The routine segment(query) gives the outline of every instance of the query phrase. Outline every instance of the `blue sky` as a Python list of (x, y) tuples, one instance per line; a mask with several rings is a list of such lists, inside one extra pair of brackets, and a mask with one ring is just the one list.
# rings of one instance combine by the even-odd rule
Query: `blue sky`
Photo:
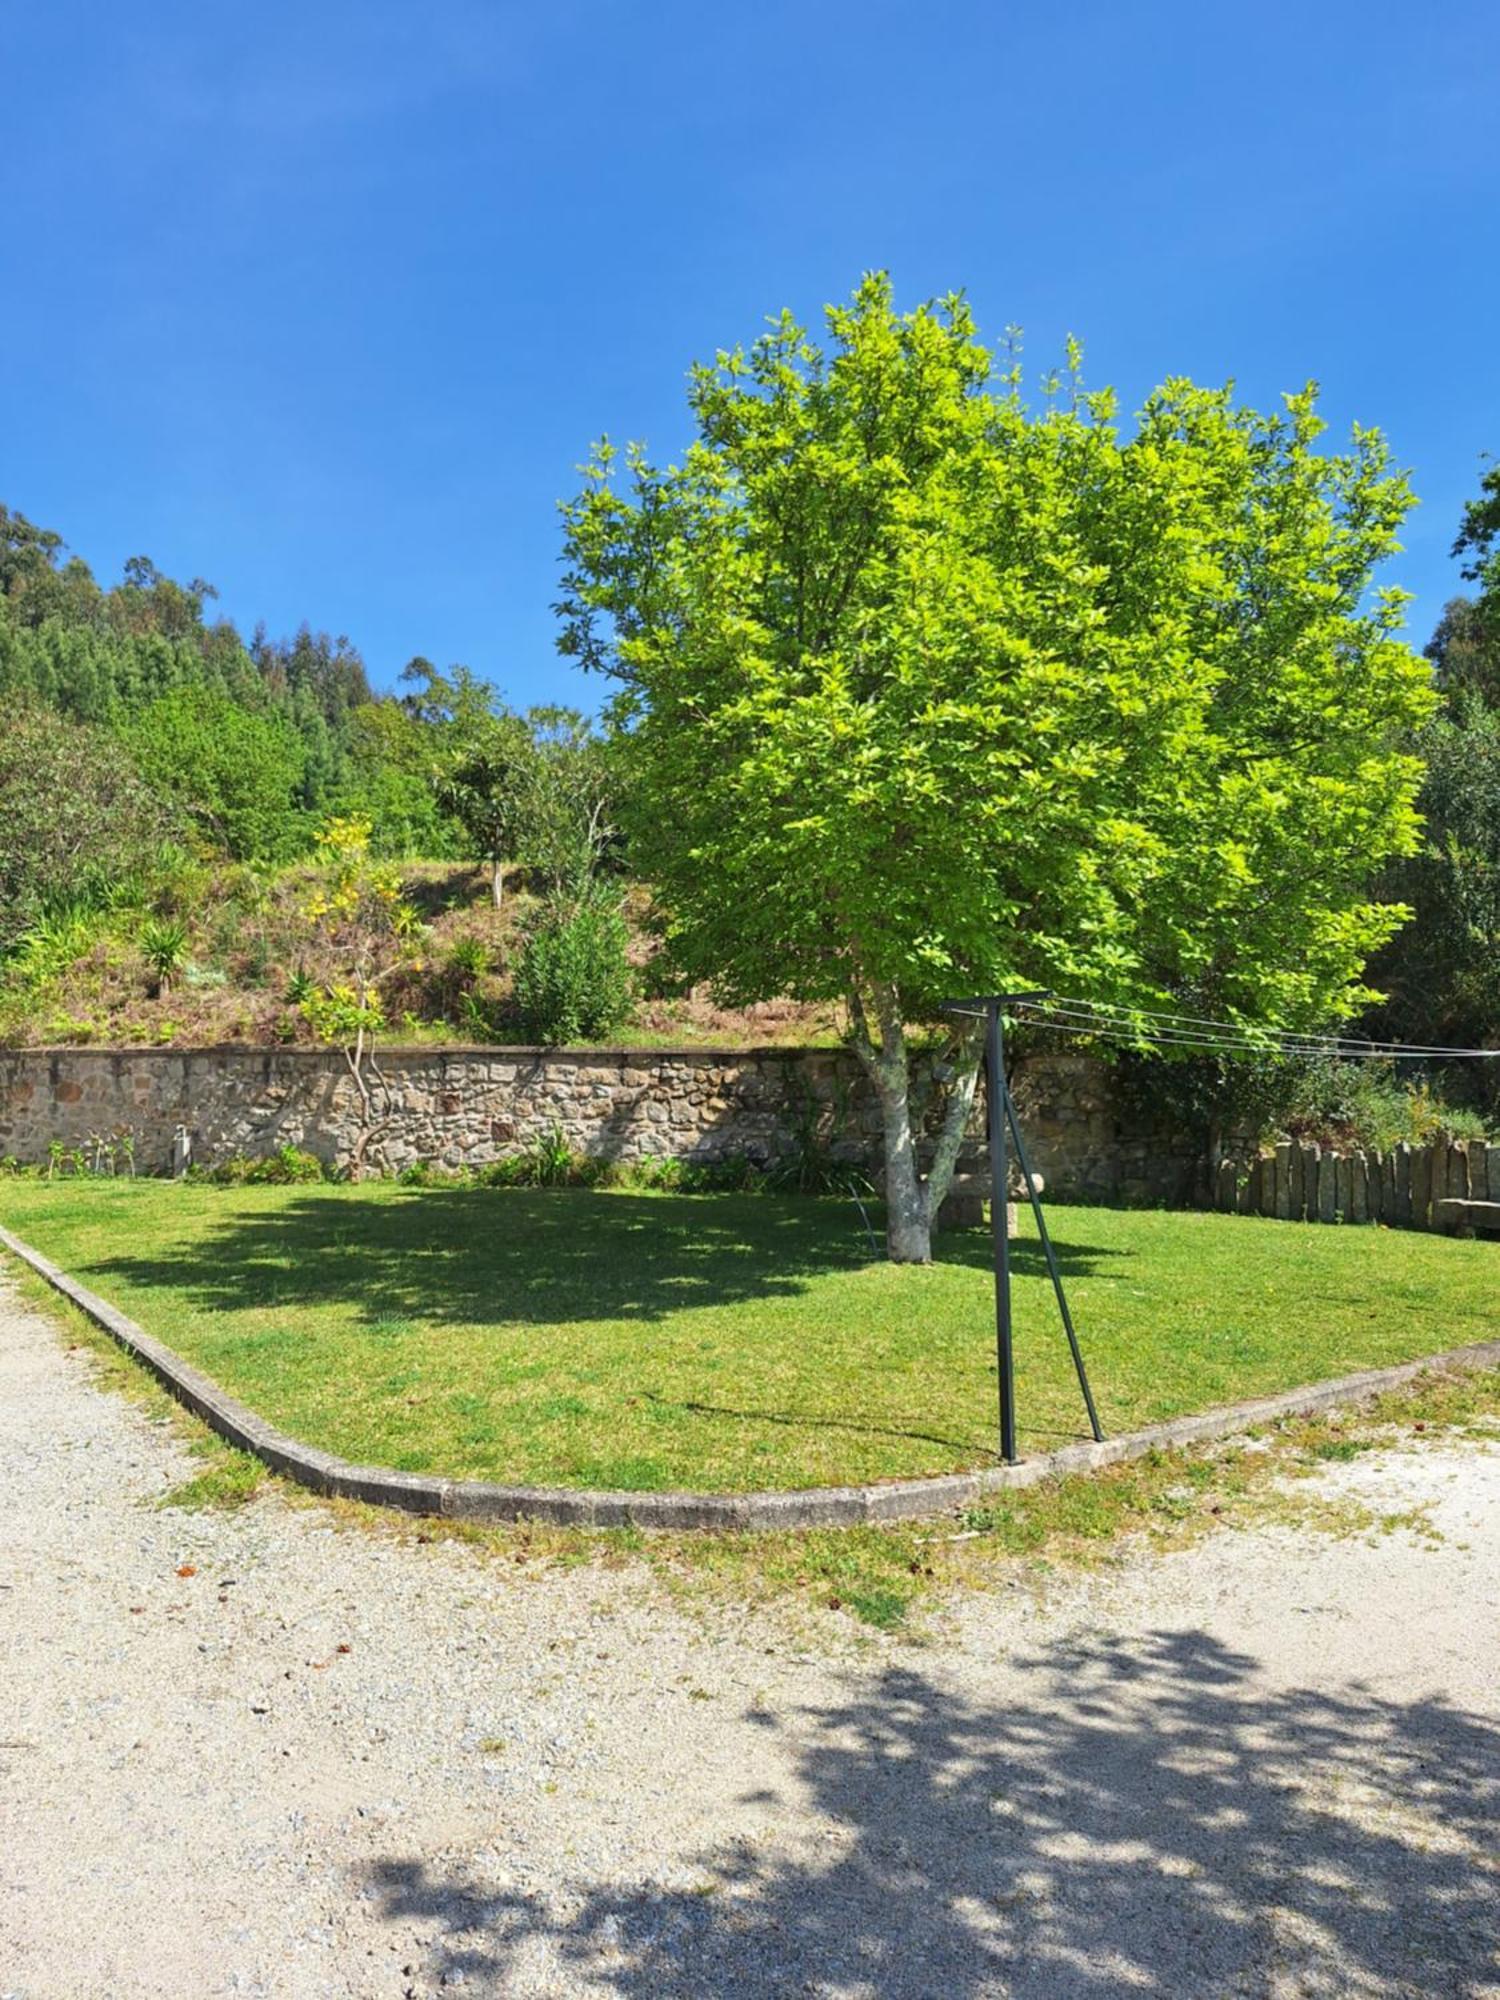
[(783, 304), (809, 317), (874, 266), (889, 267), (903, 303), (963, 286), (989, 335), (1017, 321), (1038, 369), (1079, 333), (1091, 383), (1114, 383), (1129, 407), (1167, 373), (1236, 382), (1258, 404), (1315, 376), (1336, 437), (1355, 419), (1384, 427), (1423, 500), (1388, 578), (1415, 591), (1411, 634), (1420, 645), (1458, 576), (1447, 552), (1485, 451), (1500, 452), (1500, 8), (1493, 0), (1132, 4), (860, 0), (719, 10), (676, 0), (322, 4), (52, 3), (6, 13), (3, 98), (7, 198), (0, 247), (6, 394), (0, 433), (0, 498), (61, 531), (107, 580), (138, 551), (176, 575), (212, 578), (237, 623), (347, 631), (385, 686), (412, 653), (472, 664), (518, 700), (599, 698), (553, 651), (558, 501), (594, 436), (642, 437), (663, 457), (685, 441), (685, 366), (755, 332)]

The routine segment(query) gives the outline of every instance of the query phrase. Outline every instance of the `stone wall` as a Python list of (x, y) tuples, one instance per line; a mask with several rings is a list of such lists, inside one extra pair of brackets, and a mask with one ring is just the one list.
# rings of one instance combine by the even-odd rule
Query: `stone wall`
[[(55, 1143), (91, 1162), (112, 1144), (118, 1169), (127, 1137), (135, 1172), (170, 1172), (179, 1129), (199, 1166), (296, 1145), (337, 1168), (389, 1173), (419, 1161), (449, 1167), (484, 1165), (558, 1129), (572, 1149), (612, 1161), (672, 1157), (708, 1162), (744, 1156), (767, 1165), (813, 1142), (873, 1175), (881, 1164), (880, 1118), (871, 1087), (855, 1059), (843, 1050), (662, 1051), (420, 1048), (382, 1051), (370, 1076), (373, 1116), (367, 1120), (356, 1084), (338, 1050), (69, 1049), (0, 1051), (0, 1156), (43, 1165)], [(1222, 1163), (1210, 1192), (1202, 1156), (1187, 1133), (1148, 1125), (1115, 1102), (1108, 1066), (1091, 1057), (1046, 1057), (1021, 1063), (1013, 1083), (1027, 1148), (1050, 1196), (1141, 1205), (1206, 1205), (1288, 1219), (1441, 1226), (1436, 1204), (1442, 1199), (1500, 1200), (1500, 1146), (1434, 1144), (1385, 1154), (1339, 1153), (1295, 1143)], [(913, 1088), (919, 1118), (934, 1100), (934, 1077), (919, 1062)], [(979, 1102), (963, 1164), (978, 1165), (983, 1151), (983, 1102)]]
[[(0, 1152), (27, 1164), (44, 1164), (53, 1143), (88, 1154), (102, 1142), (129, 1138), (136, 1172), (168, 1172), (177, 1128), (184, 1128), (200, 1166), (297, 1145), (336, 1167), (391, 1172), (418, 1160), (451, 1167), (484, 1164), (558, 1128), (573, 1149), (623, 1162), (657, 1155), (711, 1161), (742, 1155), (767, 1163), (794, 1152), (811, 1138), (871, 1172), (880, 1167), (880, 1122), (872, 1091), (856, 1060), (841, 1050), (677, 1051), (418, 1048), (382, 1051), (371, 1080), (374, 1117), (366, 1121), (354, 1080), (338, 1050), (92, 1049), (0, 1051)], [(1166, 1203), (1190, 1198), (1194, 1176), (1193, 1151), (1186, 1141), (1124, 1125), (1110, 1105), (1107, 1068), (1092, 1060), (1063, 1058), (1022, 1066), (1016, 1096), (1036, 1167), (1056, 1195)], [(917, 1102), (931, 1100), (931, 1077), (918, 1075)], [(970, 1151), (978, 1152), (981, 1126), (977, 1116)]]

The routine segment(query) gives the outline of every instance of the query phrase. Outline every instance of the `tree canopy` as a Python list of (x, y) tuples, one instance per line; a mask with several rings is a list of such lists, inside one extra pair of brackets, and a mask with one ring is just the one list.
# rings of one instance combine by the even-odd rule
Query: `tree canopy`
[(1371, 589), (1412, 497), (1377, 431), (1358, 429), (1345, 452), (1325, 452), (1312, 387), (1267, 416), (1183, 379), (1169, 380), (1122, 429), (1111, 394), (1082, 387), (1077, 358), (1030, 403), (1014, 355), (999, 374), (960, 296), (897, 313), (887, 278), (874, 275), (828, 317), (826, 350), (785, 314), (757, 342), (691, 371), (692, 443), (678, 466), (600, 445), (567, 518), (562, 650), (619, 683), (613, 710), (631, 780), (626, 819), (634, 861), (661, 898), (667, 947), (687, 976), (711, 978), (728, 1000), (843, 997), (885, 1109), (892, 1254), (923, 1258), (973, 1086), (975, 1051), (966, 1046), (925, 1185), (911, 1131), (907, 1030), (953, 994), (1041, 985), (1133, 1007), (1186, 1000), (1244, 1022), (1306, 1027), (1351, 1013), (1367, 998), (1361, 968), (1403, 915), (1370, 895), (1372, 870), (1415, 844), (1418, 764), (1408, 738), (1433, 704), (1426, 669), (1399, 639), (1402, 594)]
[(1424, 830), (1418, 851), (1395, 864), (1389, 879), (1390, 891), (1412, 905), (1413, 919), (1378, 957), (1371, 976), (1388, 994), (1374, 1016), (1381, 1033), (1429, 1045), (1491, 1045), (1500, 1034), (1500, 466), (1492, 466), (1482, 479), (1480, 496), (1467, 505), (1453, 553), (1466, 557), (1464, 577), (1480, 586), (1477, 595), (1448, 602), (1426, 650), (1441, 706), (1414, 741), (1427, 766), (1420, 799)]

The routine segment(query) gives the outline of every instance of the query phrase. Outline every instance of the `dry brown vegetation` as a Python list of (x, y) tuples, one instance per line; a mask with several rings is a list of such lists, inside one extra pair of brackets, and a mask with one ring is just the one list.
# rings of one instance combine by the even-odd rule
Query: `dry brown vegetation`
[[(307, 917), (305, 908), (320, 871), (310, 862), (276, 872), (243, 865), (202, 865), (162, 887), (148, 909), (135, 905), (58, 921), (12, 969), (0, 993), (0, 1041), (12, 1046), (63, 1043), (177, 1046), (308, 1044), (316, 1038), (298, 1003), (305, 989), (334, 983), (342, 970), (327, 939)], [(423, 924), (418, 952), (385, 987), (386, 1042), (503, 1042), (522, 1039), (509, 1008), (512, 970), (525, 923), (538, 902), (523, 879), (510, 875), (504, 908), (492, 908), (487, 870), (460, 863), (403, 864), (403, 892)], [(631, 1020), (611, 1041), (630, 1044), (747, 1046), (831, 1041), (839, 1035), (836, 1011), (779, 999), (740, 1010), (719, 1007), (706, 989), (668, 994), (653, 976), (647, 893), (636, 887), (626, 897), (637, 989)], [(152, 917), (180, 922), (186, 934), (181, 963), (164, 981), (156, 976), (142, 951), (142, 930)]]

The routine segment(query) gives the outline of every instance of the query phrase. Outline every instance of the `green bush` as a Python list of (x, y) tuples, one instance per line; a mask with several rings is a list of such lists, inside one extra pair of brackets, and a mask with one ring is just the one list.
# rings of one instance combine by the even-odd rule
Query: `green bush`
[(268, 1157), (254, 1158), (238, 1155), (209, 1170), (204, 1177), (218, 1185), (290, 1185), (322, 1182), (333, 1178), (332, 1173), (318, 1157), (287, 1143)]
[(490, 947), (485, 939), (475, 934), (462, 934), (452, 941), (445, 955), (444, 968), (457, 984), (468, 984), (481, 977), (489, 970), (491, 956)]
[(629, 1011), (632, 989), (627, 950), (629, 933), (617, 898), (595, 887), (575, 904), (548, 907), (530, 927), (516, 966), (513, 997), (525, 1035), (541, 1044), (554, 1045), (598, 1039), (619, 1026)]
[(1301, 1063), (1289, 1072), (1285, 1099), (1275, 1123), (1293, 1137), (1384, 1151), (1404, 1141), (1419, 1145), (1434, 1139), (1484, 1139), (1485, 1122), (1476, 1112), (1447, 1105), (1425, 1077), (1413, 1082), (1402, 1081), (1387, 1062), (1330, 1058)]
[(186, 965), (189, 940), (188, 928), (184, 921), (176, 917), (151, 917), (142, 926), (137, 941), (143, 958), (160, 991), (167, 992), (173, 979)]
[(24, 983), (40, 987), (61, 976), (90, 952), (109, 924), (107, 913), (81, 902), (63, 902), (39, 918), (24, 935), (12, 958), (13, 973)]

